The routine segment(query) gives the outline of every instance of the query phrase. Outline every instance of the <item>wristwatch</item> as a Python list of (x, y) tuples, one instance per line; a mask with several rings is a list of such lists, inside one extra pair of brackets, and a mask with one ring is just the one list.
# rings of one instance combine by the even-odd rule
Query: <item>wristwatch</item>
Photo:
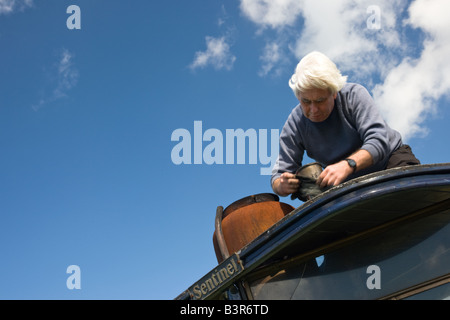
[(354, 173), (356, 170), (356, 166), (357, 166), (356, 162), (352, 159), (345, 159), (345, 162), (346, 160), (348, 164), (353, 170)]

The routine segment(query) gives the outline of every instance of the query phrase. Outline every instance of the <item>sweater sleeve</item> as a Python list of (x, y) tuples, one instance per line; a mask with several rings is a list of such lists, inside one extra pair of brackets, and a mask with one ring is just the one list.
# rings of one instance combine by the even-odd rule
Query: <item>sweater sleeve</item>
[(280, 137), (279, 153), (278, 158), (272, 172), (271, 184), (285, 172), (295, 173), (301, 166), (305, 149), (301, 141), (301, 137), (298, 129), (299, 117), (297, 106), (292, 112), (288, 118), (281, 132)]
[(379, 112), (377, 107), (373, 99), (367, 90), (363, 86), (355, 84), (348, 92), (347, 101), (347, 106), (350, 117), (363, 143), (361, 148), (369, 152), (373, 159), (373, 163), (375, 164), (384, 159), (390, 154), (389, 135), (389, 128)]

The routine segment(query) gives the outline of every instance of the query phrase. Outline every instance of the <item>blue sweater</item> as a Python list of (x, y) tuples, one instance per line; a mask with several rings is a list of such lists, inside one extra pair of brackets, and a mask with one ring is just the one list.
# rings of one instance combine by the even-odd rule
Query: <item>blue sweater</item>
[(338, 93), (333, 110), (329, 117), (324, 122), (312, 122), (303, 115), (300, 104), (294, 108), (288, 118), (282, 130), (280, 137), (280, 149), (278, 159), (273, 169), (271, 183), (284, 172), (294, 173), (302, 164), (303, 156), (305, 151), (310, 158), (320, 163), (323, 167), (343, 160), (359, 149), (363, 149), (369, 152), (373, 158), (373, 165), (350, 176), (347, 180), (369, 173), (385, 169), (391, 153), (402, 145), (401, 134), (390, 128), (381, 116), (372, 98), (366, 89), (361, 85), (349, 83)]

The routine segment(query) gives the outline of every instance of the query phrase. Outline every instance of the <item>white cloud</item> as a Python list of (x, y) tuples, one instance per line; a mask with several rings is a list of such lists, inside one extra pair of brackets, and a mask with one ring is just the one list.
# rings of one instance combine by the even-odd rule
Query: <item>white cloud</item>
[(260, 76), (265, 76), (270, 73), (274, 73), (276, 75), (280, 75), (283, 69), (279, 66), (284, 58), (284, 54), (282, 51), (281, 45), (275, 41), (273, 42), (267, 43), (260, 58), (263, 64), (261, 69), (259, 73)]
[(8, 14), (13, 12), (16, 10), (22, 10), (33, 5), (33, 0), (0, 0), (0, 14)]
[[(447, 16), (450, 11), (450, 1), (445, 0), (289, 0), (241, 0), (240, 5), (242, 13), (257, 26), (257, 33), (268, 38), (261, 59), (263, 64), (260, 76), (278, 70), (277, 65), (286, 59), (289, 50), (297, 60), (315, 49), (321, 51), (334, 60), (343, 73), (350, 76), (349, 81), (360, 82), (373, 90), (374, 96), (388, 122), (403, 134), (405, 140), (426, 132), (423, 123), (427, 115), (436, 111), (438, 99), (450, 94), (450, 65), (447, 61), (450, 54), (450, 21)], [(427, 37), (425, 41), (412, 38), (407, 30), (412, 27), (416, 28), (417, 33), (425, 33)], [(263, 33), (269, 28), (275, 29), (277, 40), (273, 39), (273, 33)], [(404, 22), (405, 13), (409, 13), (409, 18)], [(281, 41), (277, 38), (281, 35), (285, 38)]]
[(230, 70), (235, 62), (236, 58), (230, 51), (230, 46), (227, 42), (225, 37), (213, 38), (215, 37), (206, 36), (206, 43), (207, 47), (206, 51), (202, 51), (196, 52), (194, 60), (190, 66), (191, 69), (202, 68), (211, 65), (217, 70), (221, 69)]
[(46, 92), (43, 93), (43, 97), (40, 99), (38, 103), (32, 106), (33, 110), (37, 111), (47, 104), (59, 99), (67, 96), (67, 92), (74, 87), (77, 83), (79, 75), (78, 71), (73, 65), (73, 54), (68, 51), (67, 49), (63, 49), (51, 71), (51, 75), (46, 81), (50, 87), (50, 93)]
[(240, 8), (244, 14), (252, 21), (261, 27), (265, 27), (278, 28), (293, 24), (302, 10), (304, 0), (241, 0)]
[(54, 91), (53, 90), (53, 95), (58, 98), (66, 96), (66, 92), (76, 85), (78, 78), (78, 72), (73, 66), (72, 60), (74, 55), (68, 51), (69, 50), (64, 49), (61, 55), (57, 66), (58, 74), (58, 80), (57, 85)]
[[(304, 20), (304, 28), (292, 47), (295, 56), (299, 59), (313, 50), (317, 50), (326, 54), (339, 65), (344, 72), (351, 72), (354, 77), (365, 80), (374, 73), (383, 74), (389, 70), (395, 62), (395, 57), (399, 50), (403, 49), (399, 33), (396, 27), (398, 17), (406, 4), (406, 0), (362, 0), (358, 1), (350, 0), (310, 0), (305, 2), (302, 13)], [(370, 24), (373, 20), (378, 18), (372, 11), (368, 10), (371, 6), (379, 9), (379, 29), (373, 29)], [(383, 50), (386, 54), (380, 55), (379, 50)]]
[[(277, 39), (290, 37), (286, 44), (297, 59), (314, 50), (318, 50), (325, 53), (332, 59), (344, 70), (351, 70), (357, 77), (364, 78), (374, 72), (382, 74), (391, 68), (395, 61), (392, 55), (388, 57), (379, 55), (377, 51), (381, 48), (387, 48), (391, 50), (401, 50), (402, 46), (399, 33), (396, 29), (397, 15), (406, 7), (406, 0), (283, 0), (241, 0), (240, 7), (245, 16), (257, 25), (259, 35), (264, 29), (271, 28), (277, 31)], [(373, 7), (379, 8), (381, 15), (380, 30), (371, 30), (368, 26), (368, 21), (374, 15), (367, 9)], [(290, 51), (278, 49), (285, 52), (284, 57)], [(280, 57), (279, 62), (286, 58)], [(299, 32), (295, 33), (297, 27)]]
[(374, 90), (374, 97), (382, 109), (389, 123), (400, 131), (406, 139), (418, 135), (427, 133), (428, 129), (421, 126), (427, 115), (437, 111), (437, 100), (450, 94), (450, 65), (447, 60), (450, 55), (450, 22), (448, 18), (448, 12), (450, 12), (450, 2), (446, 0), (416, 0), (409, 8), (409, 17), (405, 22), (413, 27), (422, 29), (428, 37), (424, 42), (424, 48), (419, 58), (415, 59), (405, 57), (399, 65), (390, 71), (383, 83), (376, 86)]

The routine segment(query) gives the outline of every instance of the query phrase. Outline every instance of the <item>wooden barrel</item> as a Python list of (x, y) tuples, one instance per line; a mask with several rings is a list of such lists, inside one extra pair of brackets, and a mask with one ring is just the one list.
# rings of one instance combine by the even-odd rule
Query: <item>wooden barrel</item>
[(216, 255), (219, 264), (230, 255), (238, 251), (272, 226), (286, 215), (294, 210), (295, 208), (285, 203), (279, 202), (279, 198), (276, 194), (265, 193), (250, 196), (239, 200), (231, 204), (223, 211), (218, 207), (216, 218), (216, 226), (213, 238), (213, 242)]

